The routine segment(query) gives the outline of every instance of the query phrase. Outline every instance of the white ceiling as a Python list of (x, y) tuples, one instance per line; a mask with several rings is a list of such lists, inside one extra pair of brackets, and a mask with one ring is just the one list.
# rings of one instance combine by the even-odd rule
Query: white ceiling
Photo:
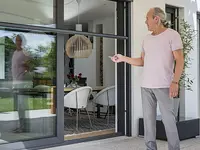
[[(81, 0), (81, 2), (79, 8), (79, 15), (80, 13), (79, 19), (81, 23), (86, 23), (89, 21), (90, 21), (111, 16), (115, 17), (114, 16), (115, 8), (115, 2), (113, 2), (106, 0)], [(67, 24), (73, 23), (77, 23), (78, 19), (78, 2), (77, 4), (76, 0), (65, 0), (65, 4), (68, 4), (66, 5), (65, 6), (65, 12), (64, 10), (65, 15), (65, 19)]]
[[(0, 0), (0, 20), (2, 21), (19, 23), (26, 24), (51, 24), (54, 22), (52, 21), (53, 15), (53, 5), (51, 7), (49, 4), (53, 4), (53, 1), (54, 0), (39, 0), (42, 1), (38, 3), (37, 0)], [(46, 2), (44, 1), (48, 1), (48, 4), (42, 2)]]
[[(0, 3), (0, 20), (3, 21), (8, 22), (12, 22), (26, 24), (53, 24), (53, 10), (54, 0), (1, 0)], [(114, 16), (115, 6), (115, 2), (110, 1), (106, 0), (82, 0), (80, 4), (80, 10), (79, 8), (80, 18), (80, 23), (86, 23), (89, 21), (98, 19), (110, 16)], [(77, 23), (78, 7), (76, 0), (64, 0), (65, 6), (64, 5), (65, 20), (66, 24), (72, 24)]]

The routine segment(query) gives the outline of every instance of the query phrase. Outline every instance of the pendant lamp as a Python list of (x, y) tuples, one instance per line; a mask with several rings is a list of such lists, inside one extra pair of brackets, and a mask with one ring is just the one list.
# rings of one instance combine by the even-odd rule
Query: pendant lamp
[[(86, 36), (82, 35), (75, 35), (73, 36), (67, 41), (66, 46), (66, 54), (67, 54), (69, 58), (87, 58), (91, 55), (92, 51), (92, 44), (91, 42)], [(78, 4), (78, 24), (76, 24), (76, 31), (82, 31), (82, 24), (79, 24), (79, 8), (81, 0), (76, 0)]]

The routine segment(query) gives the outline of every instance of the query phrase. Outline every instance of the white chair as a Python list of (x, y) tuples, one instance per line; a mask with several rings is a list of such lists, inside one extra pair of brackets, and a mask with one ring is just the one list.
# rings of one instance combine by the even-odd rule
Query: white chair
[[(107, 112), (106, 116), (108, 114), (107, 124), (109, 124), (109, 107), (111, 106), (115, 106), (115, 86), (111, 86), (109, 87), (108, 87), (104, 89), (98, 93), (96, 95), (93, 100), (94, 103), (97, 104), (105, 106), (107, 106)], [(95, 111), (95, 109), (93, 110)], [(95, 114), (95, 112), (93, 113)]]
[(77, 110), (76, 121), (76, 128), (78, 132), (78, 123), (79, 113), (79, 109), (85, 109), (87, 113), (89, 120), (91, 128), (92, 126), (92, 125), (89, 114), (86, 108), (87, 107), (88, 99), (90, 95), (91, 91), (92, 93), (92, 88), (88, 86), (84, 86), (86, 87), (81, 87), (74, 90), (70, 92), (66, 95), (64, 97), (64, 107), (72, 108)]

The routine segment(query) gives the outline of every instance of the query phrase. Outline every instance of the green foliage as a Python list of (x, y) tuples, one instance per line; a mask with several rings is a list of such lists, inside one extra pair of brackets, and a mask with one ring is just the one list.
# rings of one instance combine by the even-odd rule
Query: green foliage
[(56, 43), (54, 42), (52, 42), (51, 45), (48, 50), (49, 50), (48, 55), (45, 56), (44, 59), (46, 62), (48, 69), (49, 72), (51, 72), (51, 76), (54, 77), (56, 77), (56, 59), (57, 61), (56, 56)]
[[(31, 57), (32, 58), (28, 61), (26, 63), (28, 67), (30, 72), (33, 72), (35, 69), (35, 67), (46, 67), (47, 69), (48, 70), (44, 73), (43, 74), (35, 73), (34, 74), (35, 77), (46, 78), (52, 78), (56, 77), (56, 45), (55, 41), (53, 41), (46, 46), (40, 45), (36, 46), (38, 47), (34, 49), (32, 47), (28, 46), (26, 46), (25, 50), (28, 51), (28, 52)], [(6, 70), (5, 71), (5, 75), (6, 79), (12, 78), (11, 72), (12, 60), (12, 55), (16, 48), (15, 44), (12, 39), (12, 38), (16, 36), (16, 34), (12, 34), (14, 35), (10, 38), (9, 37), (5, 37), (5, 42), (0, 42), (0, 45), (4, 45), (5, 47), (5, 66)], [(41, 53), (45, 54), (41, 56)]]
[(191, 51), (193, 51), (193, 39), (194, 39), (196, 35), (196, 31), (191, 27), (192, 26), (185, 21), (183, 19), (181, 22), (180, 34), (183, 44), (184, 61), (184, 70), (180, 79), (180, 86), (184, 87), (187, 90), (191, 90), (192, 92), (192, 87), (191, 89), (193, 82), (192, 78), (191, 80), (189, 73), (188, 75), (185, 70), (188, 68), (190, 68), (192, 59), (191, 56)]
[(5, 37), (5, 43), (1, 43), (5, 46), (5, 75), (6, 79), (10, 79), (12, 78), (11, 71), (11, 67), (12, 63), (11, 65), (12, 55), (13, 53), (16, 48), (16, 47), (13, 41), (9, 37)]
[(27, 61), (29, 68), (30, 66), (30, 71), (32, 71), (36, 68), (34, 67), (42, 67), (40, 66), (47, 68), (47, 71), (42, 74), (37, 74), (37, 72), (35, 76), (42, 78), (52, 78), (56, 77), (56, 47), (55, 42), (51, 42), (48, 46), (45, 46), (39, 45), (35, 52), (36, 54), (38, 53), (42, 53), (46, 54), (42, 57), (41, 56), (37, 56), (32, 59), (28, 62)]

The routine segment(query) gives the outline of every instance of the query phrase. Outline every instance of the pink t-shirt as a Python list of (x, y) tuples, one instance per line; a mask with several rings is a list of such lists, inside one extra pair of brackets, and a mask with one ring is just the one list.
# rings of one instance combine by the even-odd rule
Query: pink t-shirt
[(143, 42), (143, 51), (145, 52), (144, 61), (143, 79), (142, 83), (142, 87), (149, 88), (169, 88), (172, 80), (173, 80), (174, 63), (174, 59), (172, 51), (176, 50), (181, 49), (183, 48), (181, 38), (178, 32), (172, 29), (168, 28), (168, 29), (158, 35), (152, 35), (150, 34), (146, 36)]
[(13, 80), (24, 80), (25, 74), (25, 70), (24, 63), (30, 59), (30, 56), (28, 56), (25, 54), (23, 50), (19, 51), (15, 50), (12, 57), (12, 72)]

